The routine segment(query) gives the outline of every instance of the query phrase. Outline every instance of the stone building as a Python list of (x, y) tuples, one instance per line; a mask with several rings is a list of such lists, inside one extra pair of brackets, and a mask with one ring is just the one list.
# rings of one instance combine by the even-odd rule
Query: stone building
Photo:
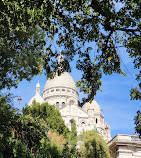
[[(86, 103), (83, 110), (79, 105), (79, 94), (76, 88), (75, 82), (74, 81), (70, 74), (66, 72), (65, 72), (60, 75), (61, 76), (56, 75), (53, 79), (48, 79), (46, 82), (43, 93), (42, 92), (43, 96), (41, 98), (40, 91), (40, 87), (39, 82), (37, 83), (36, 88), (36, 93), (34, 97), (29, 101), (29, 106), (31, 106), (33, 101), (35, 100), (37, 102), (41, 103), (46, 102), (50, 104), (50, 105), (54, 105), (60, 112), (63, 119), (67, 127), (71, 130), (72, 126), (72, 119), (74, 119), (76, 123), (76, 126), (78, 135), (79, 135), (84, 131), (86, 131), (96, 129), (98, 132), (105, 140), (107, 142), (111, 139), (110, 128), (111, 127), (104, 122), (104, 117), (101, 111), (100, 107), (96, 101), (94, 100), (90, 103)], [(60, 62), (60, 58), (59, 56), (59, 61), (57, 62)]]
[(118, 134), (109, 141), (108, 144), (111, 156), (114, 158), (141, 158), (141, 139), (136, 135), (119, 134)]

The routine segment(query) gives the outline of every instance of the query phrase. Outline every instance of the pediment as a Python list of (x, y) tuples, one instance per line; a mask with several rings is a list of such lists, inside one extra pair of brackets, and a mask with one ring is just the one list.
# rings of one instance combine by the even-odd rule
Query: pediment
[(81, 108), (76, 105), (68, 105), (59, 110), (62, 116), (68, 116), (68, 115), (73, 116), (76, 117), (74, 116), (84, 117), (88, 117), (87, 111), (86, 113), (82, 108)]

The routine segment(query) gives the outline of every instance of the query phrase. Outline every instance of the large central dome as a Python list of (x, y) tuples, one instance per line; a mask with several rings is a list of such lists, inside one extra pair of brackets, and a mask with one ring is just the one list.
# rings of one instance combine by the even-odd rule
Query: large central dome
[(58, 104), (62, 106), (60, 107), (64, 107), (61, 105), (73, 104), (77, 104), (78, 102), (78, 94), (75, 83), (73, 79), (70, 75), (69, 73), (65, 72), (58, 76), (57, 75), (52, 79), (48, 79), (45, 85), (45, 87), (43, 93), (43, 97), (45, 101), (51, 104), (58, 105)]
[(45, 85), (44, 91), (51, 88), (60, 87), (60, 86), (63, 87), (67, 87), (73, 89), (77, 91), (74, 80), (73, 79), (70, 75), (69, 73), (65, 72), (63, 73), (59, 76), (56, 76), (52, 79), (48, 79)]

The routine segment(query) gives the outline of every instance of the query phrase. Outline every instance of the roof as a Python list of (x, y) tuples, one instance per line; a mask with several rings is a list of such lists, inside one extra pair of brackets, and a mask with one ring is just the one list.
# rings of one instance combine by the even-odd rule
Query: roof
[(51, 88), (62, 87), (70, 88), (76, 90), (77, 91), (75, 83), (73, 79), (70, 75), (69, 73), (65, 72), (63, 73), (59, 76), (56, 75), (53, 79), (48, 79), (45, 85), (44, 91)]
[(32, 98), (30, 99), (32, 100), (30, 100), (28, 105), (31, 106), (33, 102), (33, 101), (37, 101), (36, 102), (41, 104), (44, 103), (44, 99), (39, 95), (41, 94), (37, 94)]
[(89, 110), (93, 110), (97, 112), (101, 112), (101, 110), (99, 105), (94, 99), (91, 103), (89, 102), (85, 104), (84, 109), (85, 111)]

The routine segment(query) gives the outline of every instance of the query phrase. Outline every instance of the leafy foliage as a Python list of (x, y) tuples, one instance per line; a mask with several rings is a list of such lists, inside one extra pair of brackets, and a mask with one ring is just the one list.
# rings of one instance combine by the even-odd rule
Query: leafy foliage
[(47, 137), (48, 127), (45, 121), (37, 118), (34, 118), (28, 115), (25, 116), (20, 116), (20, 117), (17, 122), (17, 126), (14, 128), (15, 138), (19, 139), (20, 140), (27, 145), (29, 149), (35, 148), (33, 149), (36, 151), (38, 149), (41, 144), (40, 145), (40, 140), (43, 138), (49, 139)]
[(70, 141), (69, 142), (72, 147), (75, 147), (77, 144), (77, 137), (76, 124), (74, 119), (70, 120), (72, 121), (72, 128), (70, 134), (70, 139), (69, 137)]
[[(30, 0), (28, 2), (25, 0), (20, 1), (16, 0), (2, 0), (0, 3), (1, 8), (0, 15), (0, 56), (0, 90), (7, 87), (17, 86), (18, 82), (24, 79), (30, 80), (35, 75), (40, 74), (44, 68), (48, 77), (53, 77), (54, 73), (57, 69), (59, 65), (56, 61), (58, 50), (54, 48), (54, 38), (57, 45), (63, 48), (62, 54), (64, 55), (64, 60), (61, 64), (65, 67), (60, 71), (71, 71), (69, 63), (76, 57), (80, 58), (76, 61), (76, 66), (78, 70), (82, 71), (82, 78), (77, 82), (77, 86), (80, 87), (80, 91), (83, 91), (88, 97), (83, 99), (82, 105), (89, 100), (92, 101), (98, 89), (100, 90), (102, 74), (103, 73), (111, 75), (113, 73), (125, 74), (121, 68), (121, 58), (118, 52), (119, 47), (124, 47), (130, 58), (134, 60), (134, 69), (140, 69), (141, 63), (141, 24), (140, 20), (141, 14), (141, 5), (140, 1), (132, 0), (115, 0), (117, 1), (109, 0), (74, 0), (70, 1), (66, 0), (58, 0), (54, 1), (46, 0), (40, 0), (36, 1)], [(131, 90), (131, 99), (141, 99), (141, 84), (140, 82), (141, 70), (137, 75), (138, 86)], [(9, 115), (4, 122), (9, 128), (13, 122), (9, 120), (9, 117), (15, 117), (11, 111), (9, 105), (4, 104), (5, 112), (1, 112), (3, 116), (9, 114)], [(49, 119), (48, 120), (50, 128), (56, 129), (59, 133), (67, 133), (64, 130), (64, 125), (59, 129), (57, 125)], [(9, 134), (9, 132), (2, 124), (2, 131), (7, 130), (6, 133)], [(120, 8), (116, 9), (118, 4), (120, 4)], [(91, 42), (90, 46), (86, 45)], [(44, 46), (47, 49), (44, 51)], [(46, 37), (44, 32), (44, 30), (46, 33)]]
[(138, 81), (139, 85), (135, 88), (131, 89), (131, 92), (130, 90), (131, 93), (130, 92), (131, 97), (132, 100), (141, 100), (141, 82), (140, 84), (141, 78), (141, 71), (140, 69), (140, 74), (139, 75), (135, 75), (137, 76), (136, 79)]
[(68, 129), (65, 125), (60, 113), (59, 112), (54, 106), (51, 106), (46, 103), (41, 104), (41, 105), (38, 103), (34, 102), (32, 106), (27, 106), (27, 107), (23, 109), (23, 115), (27, 115), (32, 116), (35, 120), (36, 118), (43, 119), (45, 121), (49, 128), (50, 129), (51, 129), (59, 133), (60, 134), (66, 135), (68, 131)]
[(134, 120), (135, 120), (136, 127), (135, 128), (137, 132), (137, 134), (138, 132), (141, 137), (141, 111), (139, 111), (141, 110), (137, 111), (137, 115)]
[(33, 76), (38, 74), (42, 72), (43, 63), (42, 58), (44, 45), (46, 44), (44, 38), (45, 38), (45, 34), (41, 28), (48, 27), (50, 27), (50, 21), (49, 19), (52, 12), (52, 5), (50, 1), (41, 1), (43, 0), (37, 1), (29, 0), (28, 2), (25, 0), (20, 1), (16, 0), (2, 0), (0, 3), (1, 8), (0, 15), (0, 52), (1, 56), (0, 61), (0, 90), (6, 87), (9, 88), (12, 86), (17, 86), (17, 83), (23, 79), (30, 80)]
[[(18, 157), (25, 158), (23, 157), (31, 158), (35, 155), (38, 157), (44, 157), (44, 155), (52, 156), (56, 157), (60, 155), (61, 155), (63, 146), (59, 145), (54, 141), (48, 138), (48, 130), (49, 126), (46, 121), (42, 118), (42, 115), (37, 117), (35, 117), (35, 113), (34, 112), (32, 117), (31, 113), (27, 115), (27, 113), (23, 115), (16, 113), (16, 109), (12, 108), (11, 103), (6, 97), (1, 96), (0, 99), (0, 118), (1, 116), (0, 123), (0, 129), (1, 127), (0, 136), (0, 152), (1, 156), (7, 158), (14, 157)], [(61, 140), (61, 136), (57, 136), (60, 138)], [(64, 124), (65, 128), (67, 127)], [(57, 114), (59, 113), (54, 113)]]
[(64, 135), (60, 135), (55, 132), (54, 132), (50, 130), (49, 130), (48, 134), (48, 138), (53, 142), (55, 142), (58, 146), (62, 146), (66, 143), (66, 139), (62, 136)]
[(12, 147), (10, 146), (8, 141), (11, 136), (11, 132), (10, 131), (11, 127), (15, 125), (16, 121), (15, 123), (15, 114), (16, 110), (10, 105), (11, 101), (10, 96), (6, 96), (0, 95), (0, 153), (6, 157), (8, 158), (9, 157), (13, 154), (12, 151)]
[[(76, 64), (78, 70), (82, 71), (82, 76), (77, 85), (88, 97), (84, 98), (82, 104), (83, 104), (89, 100), (91, 101), (96, 94), (97, 90), (100, 90), (102, 73), (109, 74), (116, 73), (125, 74), (121, 68), (121, 58), (118, 49), (124, 47), (130, 58), (133, 58), (135, 68), (139, 69), (140, 67), (141, 38), (140, 34), (141, 30), (141, 25), (140, 20), (141, 14), (141, 6), (139, 1), (134, 0), (130, 1), (118, 0), (115, 1), (111, 0), (83, 0), (70, 1), (64, 0), (50, 1), (44, 0), (35, 1), (31, 0), (27, 2), (26, 0), (18, 1), (5, 0), (7, 1), (1, 1), (1, 7), (3, 8), (0, 14), (1, 20), (0, 26), (2, 31), (0, 35), (1, 45), (0, 49), (2, 56), (0, 59), (1, 67), (0, 89), (7, 87), (16, 86), (18, 82), (24, 78), (28, 80), (33, 76), (45, 69), (47, 76), (52, 78), (59, 65), (60, 64), (65, 66), (61, 71), (71, 71), (70, 64), (74, 57), (78, 57)], [(61, 52), (64, 56), (64, 62), (58, 64), (56, 61), (58, 50), (54, 47), (54, 43), (65, 50)], [(134, 93), (135, 89), (131, 91), (131, 95), (134, 98), (140, 98), (140, 85), (135, 91), (139, 93)], [(43, 34), (45, 30), (46, 36)], [(140, 77), (140, 71), (138, 75)]]
[(81, 148), (82, 157), (89, 158), (109, 158), (111, 157), (109, 153), (109, 149), (106, 143), (102, 137), (97, 133), (93, 130), (93, 131), (84, 132), (83, 134), (83, 138), (84, 144)]
[[(64, 51), (64, 55), (69, 56), (71, 60), (74, 55), (78, 55), (77, 68), (83, 72), (81, 80), (77, 84), (80, 88), (80, 90), (87, 94), (88, 98), (83, 98), (83, 103), (93, 99), (94, 95), (96, 95), (96, 91), (100, 89), (102, 73), (109, 74), (116, 73), (125, 74), (121, 69), (121, 60), (118, 50), (121, 47), (125, 47), (130, 57), (133, 58), (135, 68), (140, 68), (140, 49), (140, 42), (141, 22), (140, 24), (141, 11), (140, 2), (135, 0), (129, 1), (119, 0), (121, 1), (103, 0), (93, 0), (74, 1), (68, 2), (70, 1), (63, 0), (62, 3), (61, 12), (58, 8), (58, 12), (60, 11), (61, 17), (58, 18), (58, 25), (61, 25), (65, 34), (62, 33), (59, 37), (58, 44), (65, 47), (68, 51)], [(86, 45), (91, 42), (96, 42), (90, 45)], [(56, 17), (60, 15), (56, 13)], [(120, 5), (119, 9), (116, 8)], [(95, 47), (91, 46), (95, 44)]]
[(13, 150), (13, 154), (12, 152), (10, 156), (11, 158), (14, 157), (19, 158), (23, 158), (27, 157), (28, 158), (32, 158), (32, 154), (29, 149), (26, 145), (27, 144), (22, 143), (20, 140), (12, 138), (11, 136), (8, 141), (9, 143), (9, 147), (10, 145)]
[(79, 153), (76, 148), (77, 142), (78, 138), (77, 140), (77, 135), (76, 124), (74, 119), (71, 119), (71, 121), (72, 127), (70, 132), (68, 133), (66, 143), (64, 146), (63, 151), (63, 156), (66, 157), (78, 157), (79, 155)]
[(40, 153), (36, 153), (35, 156), (35, 157), (39, 158), (38, 157), (44, 158), (45, 157), (57, 158), (60, 158), (62, 153), (62, 147), (57, 145), (57, 143), (53, 141), (46, 141), (43, 139), (42, 138), (41, 143), (42, 144), (40, 148)]
[[(0, 128), (2, 129), (0, 132), (0, 156), (7, 158), (18, 157), (22, 158), (27, 157), (27, 158), (38, 157), (44, 158), (45, 157), (49, 157), (58, 158), (62, 157), (67, 158), (73, 158), (82, 156), (83, 157), (87, 156), (89, 154), (89, 150), (91, 152), (96, 150), (96, 155), (100, 157), (101, 154), (108, 157), (108, 151), (105, 145), (104, 141), (97, 133), (93, 132), (88, 132), (84, 134), (84, 142), (83, 155), (78, 151), (76, 150), (77, 138), (76, 125), (74, 119), (72, 129), (68, 138), (68, 130), (64, 124), (61, 117), (59, 112), (53, 107), (55, 106), (50, 106), (46, 103), (42, 104), (41, 105), (35, 102), (33, 104), (31, 107), (27, 106), (27, 107), (23, 109), (23, 114), (16, 113), (16, 109), (12, 108), (11, 103), (8, 99), (10, 97), (5, 97), (1, 96), (0, 99)], [(53, 129), (53, 132), (51, 127), (56, 127), (54, 128), (58, 129), (60, 125), (61, 130), (57, 130)], [(90, 144), (94, 149), (89, 148)], [(84, 152), (87, 148), (88, 152)], [(51, 122), (54, 121), (52, 126)], [(85, 156), (84, 153), (88, 153)], [(54, 114), (55, 116), (57, 119), (54, 118)]]

